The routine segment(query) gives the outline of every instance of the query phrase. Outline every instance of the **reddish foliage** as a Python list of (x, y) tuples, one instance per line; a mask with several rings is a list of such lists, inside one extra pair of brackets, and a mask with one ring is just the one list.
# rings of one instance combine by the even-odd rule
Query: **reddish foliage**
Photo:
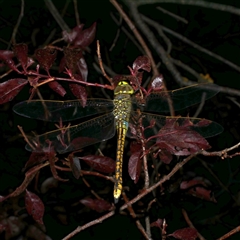
[(79, 25), (74, 28), (69, 32), (65, 31), (62, 32), (63, 39), (67, 42), (72, 44), (78, 35), (81, 33), (84, 26), (84, 24), (81, 24)]
[(191, 128), (195, 125), (188, 119), (185, 119), (180, 125), (177, 119), (167, 119), (165, 124), (160, 130), (156, 136), (157, 138), (155, 146), (157, 146), (164, 151), (160, 151), (160, 157), (163, 157), (166, 162), (171, 161), (170, 154), (181, 156), (186, 156), (194, 153), (202, 149), (208, 149), (211, 147), (208, 143), (206, 139), (204, 138), (198, 133)]
[(83, 29), (84, 25), (82, 24), (81, 24), (77, 26), (69, 33), (65, 31), (63, 31), (63, 37), (65, 41), (70, 43), (74, 46), (77, 47), (81, 47), (81, 49), (84, 49), (92, 43), (95, 37), (96, 29), (96, 22), (95, 22), (88, 28), (84, 30)]
[[(87, 99), (87, 94), (86, 87), (75, 83), (70, 83), (69, 86), (70, 89), (73, 94), (77, 99), (81, 99), (82, 100), (81, 102), (83, 107), (87, 106), (86, 105)], [(77, 80), (81, 80), (82, 82), (82, 78), (77, 74), (74, 74), (74, 78)], [(84, 75), (84, 71), (83, 69), (83, 73)], [(86, 81), (86, 80), (87, 79), (83, 80)]]
[(70, 146), (71, 144), (71, 149), (75, 150), (80, 149), (83, 147), (83, 142), (85, 147), (86, 146), (91, 145), (92, 142), (96, 140), (95, 139), (87, 137), (78, 137), (76, 138), (75, 138), (72, 140)]
[(151, 71), (151, 64), (150, 59), (146, 56), (141, 56), (137, 57), (133, 63), (132, 68), (133, 69), (132, 73), (133, 75), (140, 70), (143, 70), (149, 72)]
[(57, 51), (55, 49), (48, 47), (41, 49), (37, 49), (35, 52), (35, 56), (39, 63), (41, 67), (43, 67), (49, 74), (49, 70), (53, 64), (55, 60), (57, 55)]
[(83, 58), (82, 50), (79, 48), (74, 48), (64, 47), (64, 56), (65, 60), (64, 60), (66, 65), (71, 71), (72, 75), (74, 73), (78, 73), (82, 74), (79, 71), (78, 65), (81, 58)]
[(128, 171), (129, 175), (134, 182), (136, 184), (138, 181), (141, 173), (142, 165), (142, 157), (141, 159), (142, 151), (141, 144), (139, 144), (135, 142), (134, 141), (131, 145), (131, 153), (132, 153), (128, 163)]
[(202, 186), (207, 187), (206, 181), (205, 183), (203, 180), (195, 179), (191, 179), (193, 180), (185, 181), (181, 182), (180, 187), (180, 189), (187, 189), (197, 185), (204, 185)]
[(103, 156), (93, 155), (87, 155), (89, 156), (80, 157), (79, 159), (83, 160), (91, 167), (95, 170), (100, 171), (98, 172), (109, 173), (113, 173), (115, 170), (115, 161), (111, 158)]
[(212, 191), (207, 189), (203, 187), (197, 186), (198, 187), (194, 187), (188, 190), (187, 193), (188, 194), (199, 198), (202, 199), (209, 201), (217, 203), (215, 202), (217, 202), (214, 196), (212, 195)]
[(96, 199), (86, 198), (81, 200), (80, 201), (80, 202), (91, 209), (96, 211), (100, 213), (102, 212), (109, 211), (112, 207), (112, 205), (106, 201), (101, 199)]
[(160, 149), (160, 150), (158, 154), (159, 157), (162, 162), (166, 164), (170, 164), (173, 158), (173, 155), (168, 151), (164, 149)]
[(187, 181), (183, 181), (180, 185), (180, 189), (185, 190), (186, 190), (186, 193), (195, 197), (203, 199), (208, 201), (215, 202), (216, 202), (216, 200), (213, 195), (211, 190), (208, 190), (207, 187), (207, 183), (202, 180), (196, 179), (192, 179), (194, 180)]
[(14, 54), (12, 51), (6, 50), (0, 50), (0, 60), (2, 60), (8, 67), (17, 72), (20, 74), (22, 73), (17, 69), (17, 68), (13, 60)]
[(56, 81), (51, 81), (53, 82), (49, 82), (48, 85), (50, 88), (61, 96), (63, 97), (66, 93), (65, 89), (63, 88), (61, 84), (60, 84)]
[(197, 237), (197, 230), (193, 228), (182, 228), (184, 229), (180, 229), (171, 234), (167, 235), (170, 236), (172, 236), (176, 238), (176, 239), (185, 240), (195, 240)]
[(47, 160), (48, 160), (48, 155), (46, 153), (42, 152), (32, 152), (29, 159), (26, 163), (24, 169), (24, 170), (28, 169), (28, 168), (43, 162)]
[(130, 176), (132, 180), (134, 180), (135, 185), (138, 181), (140, 176), (142, 164), (141, 158), (140, 155), (141, 157), (141, 152), (139, 153), (140, 152), (136, 152), (132, 154), (129, 160), (128, 169), (129, 176)]
[(13, 50), (17, 58), (21, 64), (24, 70), (26, 71), (26, 69), (28, 62), (28, 46), (26, 44), (20, 43), (22, 44), (17, 44), (13, 45)]
[(154, 227), (159, 227), (157, 228), (162, 229), (163, 221), (162, 219), (158, 219), (154, 222), (150, 224), (152, 225), (149, 226)]
[(41, 224), (43, 224), (42, 218), (44, 213), (44, 205), (40, 198), (35, 194), (30, 192), (31, 191), (26, 190), (25, 199), (25, 204), (28, 214), (32, 216), (35, 221)]
[(11, 79), (4, 82), (0, 84), (0, 104), (2, 104), (11, 101), (21, 90), (28, 82), (26, 79), (18, 78), (14, 78), (16, 79)]
[(143, 70), (149, 72), (151, 71), (151, 66), (150, 59), (146, 56), (140, 56), (138, 57), (137, 57), (132, 66), (132, 68), (128, 67), (131, 73), (131, 74), (128, 78), (128, 79), (132, 84), (134, 88), (138, 90), (140, 87), (142, 82), (143, 72), (139, 70)]
[(79, 101), (81, 102), (83, 107), (87, 106), (86, 105), (87, 99), (87, 94), (86, 87), (73, 83), (71, 84), (69, 84), (70, 89), (73, 94), (77, 99), (81, 99), (83, 101)]
[(114, 86), (118, 86), (117, 85), (119, 81), (129, 81), (131, 84), (134, 90), (139, 90), (141, 87), (142, 79), (143, 75), (143, 71), (139, 71), (141, 70), (145, 70), (144, 71), (150, 72), (151, 68), (150, 59), (146, 56), (140, 56), (134, 61), (133, 66), (132, 68), (128, 66), (131, 75), (117, 75), (113, 77), (113, 80)]

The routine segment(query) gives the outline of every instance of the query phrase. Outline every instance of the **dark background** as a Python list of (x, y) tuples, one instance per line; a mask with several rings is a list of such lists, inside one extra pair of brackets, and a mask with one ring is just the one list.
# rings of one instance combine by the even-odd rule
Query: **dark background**
[[(149, 213), (151, 223), (160, 218), (166, 218), (168, 226), (168, 233), (187, 226), (181, 212), (181, 208), (186, 209), (192, 222), (206, 239), (216, 239), (239, 225), (239, 183), (240, 179), (239, 166), (239, 157), (222, 160), (216, 157), (208, 158), (194, 159), (164, 187), (168, 189), (183, 176), (187, 174), (204, 177), (210, 181), (217, 203), (208, 202), (198, 198), (182, 196), (178, 191), (166, 191), (154, 208)], [(171, 3), (161, 3), (160, 6), (188, 20), (188, 25), (178, 21), (156, 9), (159, 4), (150, 4), (139, 7), (141, 13), (167, 27), (181, 34), (192, 41), (214, 52), (240, 66), (240, 25), (240, 16), (231, 13), (195, 6)], [(0, 106), (0, 195), (6, 195), (19, 186), (24, 178), (23, 168), (30, 154), (24, 148), (25, 144), (16, 126), (21, 124), (26, 132), (34, 131), (41, 133), (48, 131), (51, 125), (30, 119), (26, 119), (15, 115), (12, 111), (12, 107), (19, 101), (27, 100), (29, 96), (29, 85), (25, 87), (13, 101)], [(86, 28), (97, 22), (97, 30), (96, 37), (100, 42), (103, 61), (117, 74), (129, 74), (127, 66), (132, 64), (135, 59), (142, 54), (136, 46), (121, 30), (112, 19), (111, 13), (119, 20), (119, 14), (109, 1), (78, 1), (78, 7), (81, 23), (84, 23)], [(53, 239), (61, 239), (79, 225), (83, 225), (103, 215), (90, 210), (78, 203), (80, 199), (90, 195), (89, 191), (80, 179), (76, 180), (69, 174), (61, 174), (71, 180), (66, 183), (59, 183), (57, 188), (46, 194), (36, 193), (41, 198), (45, 205), (44, 223), (46, 228), (46, 234)], [(30, 57), (34, 54), (35, 49), (43, 47), (50, 34), (54, 30), (53, 38), (49, 42), (61, 37), (61, 29), (51, 15), (43, 1), (29, 1), (25, 1), (24, 16), (18, 29), (16, 37), (18, 43), (22, 42), (28, 44)], [(227, 97), (235, 97), (238, 102), (240, 97), (220, 92), (217, 96), (207, 101), (199, 116), (216, 121), (224, 127), (225, 131), (221, 135), (208, 139), (213, 151), (218, 151), (230, 147), (239, 142), (239, 107)], [(187, 64), (200, 73), (205, 74), (210, 74), (215, 84), (222, 86), (240, 90), (239, 73), (225, 64), (191, 47), (170, 35), (166, 34), (171, 40), (173, 45), (171, 56)], [(136, 226), (135, 221), (129, 215), (117, 213), (115, 216), (80, 233), (71, 239), (144, 239)], [(20, 1), (1, 1), (0, 16), (0, 49), (7, 49), (12, 33), (20, 12)], [(11, 199), (1, 205), (2, 214), (6, 208), (8, 216), (21, 216), (24, 212), (24, 198), (22, 194), (17, 200)], [(89, 70), (89, 82), (106, 82), (100, 73), (96, 71), (93, 65), (96, 48), (95, 40), (90, 47), (91, 51), (85, 55)], [(73, 28), (76, 24), (72, 2), (71, 1), (63, 17), (69, 28)], [(179, 87), (163, 64), (159, 68), (165, 79), (169, 89), (175, 89)], [(97, 88), (88, 88), (89, 97), (112, 97), (112, 91), (103, 91)], [(96, 189), (109, 188), (111, 193), (112, 184), (90, 177), (86, 177)], [(142, 204), (146, 204), (154, 197), (150, 194), (133, 206), (140, 215)], [(45, 86), (41, 90), (45, 99), (61, 99)], [(116, 145), (110, 141), (103, 153), (114, 158)], [(38, 189), (45, 179), (52, 176), (48, 168), (42, 170), (39, 178)], [(240, 8), (240, 4), (238, 0), (218, 1), (213, 2), (225, 4)], [(66, 3), (65, 1), (53, 1), (57, 9), (61, 12)], [(119, 39), (112, 51), (108, 51), (118, 31), (120, 31)], [(162, 62), (144, 36), (156, 62)], [(29, 225), (35, 222), (29, 217), (24, 215), (24, 222)], [(158, 230), (153, 227), (153, 239), (160, 239)], [(16, 201), (23, 209), (19, 212), (15, 211)], [(121, 2), (126, 13), (131, 17), (128, 7)], [(185, 113), (191, 115), (197, 108), (190, 108)], [(93, 149), (94, 154), (98, 148), (94, 146), (86, 150), (87, 154)], [(133, 35), (123, 20), (122, 25), (132, 35)], [(34, 182), (27, 188), (34, 192)], [(239, 233), (228, 239), (239, 239)], [(181, 70), (182, 75), (189, 78), (189, 74)], [(65, 99), (73, 99), (72, 95), (68, 93)], [(112, 201), (110, 195), (106, 195), (106, 200)], [(23, 228), (22, 235), (26, 235), (26, 228)], [(139, 220), (144, 226), (144, 217)], [(134, 187), (129, 178), (127, 183)], [(5, 82), (9, 76), (0, 80)], [(174, 164), (165, 169), (170, 170)], [(207, 167), (202, 163), (204, 161)]]

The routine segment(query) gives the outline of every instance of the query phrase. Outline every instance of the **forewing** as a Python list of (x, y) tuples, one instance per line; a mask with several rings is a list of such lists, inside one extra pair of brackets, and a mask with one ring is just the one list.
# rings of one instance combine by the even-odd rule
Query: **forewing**
[(114, 117), (112, 113), (108, 113), (103, 115), (84, 122), (74, 126), (58, 129), (35, 137), (29, 140), (31, 144), (38, 147), (36, 149), (32, 149), (29, 144), (25, 148), (30, 151), (47, 151), (50, 147), (55, 149), (54, 150), (59, 153), (64, 153), (77, 150), (85, 147), (99, 142), (104, 141), (113, 137), (115, 133), (115, 128)]
[(14, 112), (24, 117), (42, 120), (46, 121), (57, 122), (61, 119), (63, 121), (69, 121), (85, 117), (108, 112), (113, 110), (113, 104), (112, 100), (102, 99), (88, 99), (85, 107), (83, 107), (82, 100), (58, 101), (44, 100), (45, 101), (37, 100), (27, 101), (21, 102), (17, 104), (13, 107)]

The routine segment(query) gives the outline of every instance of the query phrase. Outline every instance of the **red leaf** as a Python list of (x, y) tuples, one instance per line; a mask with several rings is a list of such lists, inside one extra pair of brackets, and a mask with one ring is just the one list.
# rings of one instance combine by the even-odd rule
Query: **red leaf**
[(64, 47), (64, 49), (65, 63), (70, 70), (71, 70), (72, 74), (77, 72), (79, 71), (78, 66), (80, 59), (83, 58), (82, 51), (80, 48), (70, 48)]
[(59, 73), (62, 73), (65, 69), (66, 64), (65, 59), (65, 57), (62, 57), (58, 68)]
[(80, 202), (91, 209), (96, 211), (100, 213), (106, 211), (110, 210), (112, 207), (112, 205), (106, 201), (101, 199), (96, 199), (86, 198), (81, 200), (80, 201)]
[(131, 150), (132, 154), (129, 160), (128, 165), (128, 171), (129, 175), (136, 185), (137, 181), (138, 182), (140, 174), (141, 174), (142, 164), (142, 157), (141, 159), (142, 152), (141, 145), (139, 144), (131, 144)]
[(43, 162), (47, 160), (48, 160), (48, 155), (46, 153), (42, 152), (31, 152), (30, 158), (29, 159), (26, 163), (24, 169), (25, 171), (26, 169), (38, 164)]
[(4, 82), (0, 84), (0, 104), (2, 104), (11, 101), (21, 90), (28, 82), (26, 79), (16, 78), (15, 79), (11, 79)]
[(154, 227), (159, 227), (157, 228), (162, 229), (163, 223), (163, 219), (158, 219), (154, 222), (150, 224), (152, 225), (149, 226)]
[(139, 71), (140, 70), (144, 70), (148, 72), (152, 71), (151, 70), (151, 64), (150, 60), (148, 56), (141, 56), (137, 57), (133, 64), (132, 68), (135, 73)]
[(77, 150), (82, 148), (83, 146), (83, 141), (85, 146), (87, 145), (91, 145), (93, 141), (97, 140), (96, 139), (88, 137), (78, 137), (76, 138), (75, 138), (72, 140), (70, 145), (69, 146), (69, 151)]
[(17, 58), (21, 64), (24, 70), (26, 70), (26, 67), (28, 63), (28, 46), (26, 44), (20, 43), (22, 44), (17, 44), (13, 45), (13, 50)]
[(64, 40), (69, 43), (73, 43), (73, 42), (80, 33), (81, 33), (84, 26), (84, 24), (81, 24), (72, 29), (72, 31), (68, 33), (68, 32), (64, 30), (62, 33)]
[(57, 53), (56, 49), (51, 48), (47, 47), (43, 49), (37, 49), (35, 52), (35, 56), (38, 61), (40, 65), (41, 66), (48, 72), (55, 60), (57, 55)]
[(202, 127), (209, 126), (211, 123), (211, 121), (207, 119), (203, 119), (196, 124), (194, 125), (198, 127)]
[(94, 23), (88, 28), (79, 33), (74, 40), (73, 45), (75, 46), (82, 47), (80, 48), (84, 49), (92, 43), (95, 37), (96, 31), (96, 22)]
[(82, 100), (81, 102), (83, 107), (87, 106), (86, 105), (87, 99), (87, 92), (85, 87), (78, 84), (71, 83), (70, 85), (69, 83), (69, 87), (71, 91), (77, 99), (81, 99)]
[(170, 152), (165, 150), (166, 149), (161, 149), (161, 150), (158, 155), (159, 155), (160, 160), (164, 163), (166, 164), (170, 164), (173, 158), (171, 153)]
[(167, 235), (169, 236), (172, 236), (176, 238), (176, 239), (187, 240), (195, 240), (197, 237), (197, 230), (193, 228), (182, 228), (184, 229), (180, 229), (171, 234)]
[(89, 156), (80, 157), (80, 159), (85, 161), (89, 166), (96, 170), (100, 172), (107, 173), (113, 173), (115, 170), (115, 161), (111, 158), (103, 156), (91, 155), (87, 155)]
[(127, 77), (128, 81), (132, 84), (133, 88), (138, 90), (140, 87), (142, 82), (143, 72), (139, 72), (135, 73), (132, 73), (135, 75), (131, 75)]
[(43, 224), (42, 218), (44, 213), (44, 205), (40, 198), (35, 194), (30, 192), (27, 190), (26, 189), (25, 200), (25, 205), (28, 213), (32, 216), (35, 221), (41, 224)]
[(12, 59), (14, 56), (14, 52), (13, 51), (5, 50), (0, 50), (0, 60), (4, 61), (11, 60), (12, 60)]
[(207, 189), (203, 187), (197, 186), (192, 188), (187, 191), (188, 194), (196, 197), (202, 199), (213, 202), (217, 203), (215, 202), (217, 202), (214, 196), (212, 195), (212, 191)]
[(180, 190), (181, 188), (182, 190), (190, 188), (197, 185), (201, 185), (205, 187), (207, 187), (207, 185), (203, 180), (195, 179), (191, 179), (193, 180), (185, 181), (181, 182), (180, 186)]
[(206, 139), (203, 138), (200, 134), (190, 128), (194, 126), (194, 125), (190, 120), (186, 119), (181, 122), (176, 119), (167, 119), (165, 124), (160, 130), (157, 135), (156, 134), (157, 138), (156, 144), (159, 148), (169, 152), (171, 154), (173, 154), (179, 156), (184, 156), (192, 154), (202, 149), (208, 149), (211, 147), (208, 143)]
[(49, 82), (48, 85), (50, 88), (61, 96), (63, 97), (66, 93), (65, 89), (63, 88), (61, 84), (60, 84), (56, 81), (51, 81), (53, 82)]
[(17, 68), (12, 58), (14, 57), (14, 53), (12, 51), (6, 50), (0, 50), (0, 60), (4, 61), (5, 64), (13, 70), (19, 73), (20, 75), (21, 73)]
[(141, 144), (137, 143), (139, 142), (133, 141), (132, 140), (130, 147), (131, 154), (132, 153), (138, 152), (142, 151), (142, 147)]

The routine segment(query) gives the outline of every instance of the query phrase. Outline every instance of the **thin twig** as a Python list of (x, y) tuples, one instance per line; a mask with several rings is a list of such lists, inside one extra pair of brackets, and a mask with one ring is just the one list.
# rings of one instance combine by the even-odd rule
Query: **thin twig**
[(202, 150), (191, 155), (190, 155), (181, 162), (177, 163), (170, 173), (166, 175), (158, 182), (149, 188), (142, 192), (134, 198), (127, 203), (124, 204), (120, 209), (121, 211), (127, 208), (128, 205), (136, 202), (151, 192), (155, 189), (160, 186), (165, 182), (167, 181), (181, 168), (194, 157), (200, 154), (206, 156), (218, 156), (224, 159), (232, 156), (227, 154), (227, 153), (239, 147), (240, 147), (240, 142), (235, 145), (229, 148), (227, 148), (221, 151), (209, 152)]
[(218, 240), (223, 240), (227, 239), (234, 234), (238, 232), (240, 232), (240, 226), (237, 226), (237, 227), (233, 229), (223, 236), (217, 239)]
[(109, 218), (115, 214), (115, 211), (113, 210), (99, 218), (92, 221), (82, 226), (79, 226), (73, 231), (61, 240), (68, 240), (70, 239), (78, 233), (84, 230), (85, 230), (85, 229), (97, 224), (102, 223), (102, 221), (107, 219)]
[(14, 28), (12, 33), (11, 40), (10, 40), (8, 45), (8, 49), (10, 48), (11, 44), (16, 44), (16, 36), (18, 29), (19, 26), (24, 15), (24, 0), (21, 0), (21, 8), (19, 16), (16, 24)]
[[(161, 27), (163, 31), (167, 32), (177, 38), (195, 48), (200, 51), (205, 53), (206, 54), (222, 62), (234, 69), (238, 71), (240, 71), (240, 67), (237, 65), (219, 55), (214, 53), (199, 45), (193, 42), (187, 38), (180, 34), (160, 24), (156, 24), (159, 26), (157, 27)], [(143, 19), (150, 23), (153, 20), (148, 19), (144, 16), (143, 15)]]
[(133, 32), (135, 36), (138, 40), (139, 42), (142, 46), (146, 53), (146, 54), (150, 59), (152, 66), (154, 76), (157, 76), (159, 73), (156, 66), (155, 62), (152, 56), (152, 54), (150, 50), (142, 37), (133, 23), (127, 15), (120, 6), (115, 0), (110, 0), (110, 1), (119, 12), (125, 21), (128, 25), (129, 27)]
[(159, 6), (158, 5), (157, 9), (166, 14), (174, 18), (179, 21), (184, 22), (182, 23), (188, 24), (188, 21), (186, 19), (179, 16), (163, 8)]
[[(190, 227), (196, 229), (197, 230), (189, 218), (187, 213), (183, 208), (182, 211), (184, 217), (186, 221)], [(201, 240), (205, 240), (205, 238), (197, 231), (198, 238)]]
[[(110, 48), (109, 47), (109, 51), (112, 51), (115, 46), (118, 39), (119, 39), (120, 34), (120, 30), (118, 27), (116, 34), (116, 35)], [(117, 25), (120, 26), (122, 25), (122, 18), (120, 15), (120, 21), (118, 21), (120, 22), (114, 21), (117, 22)], [(114, 17), (112, 13), (111, 12), (110, 14), (113, 19)]]
[(196, 110), (194, 115), (192, 116), (196, 118), (197, 116), (198, 118), (198, 116), (202, 110), (203, 107), (205, 103), (206, 97), (206, 92), (203, 92), (202, 95), (200, 104), (199, 104), (197, 109)]
[[(136, 40), (132, 34), (123, 26), (121, 26), (122, 33), (123, 31), (126, 35), (133, 43), (143, 55), (145, 54), (144, 50), (141, 46)], [(112, 14), (111, 15), (111, 16), (114, 21), (117, 25), (120, 25), (117, 20), (115, 16)]]
[(74, 10), (76, 21), (77, 26), (80, 25), (80, 21), (78, 9), (77, 0), (73, 0), (74, 8)]
[(101, 56), (100, 47), (99, 41), (97, 41), (97, 53), (99, 65), (103, 75), (111, 84), (112, 86), (113, 84), (113, 82), (111, 78), (107, 75), (103, 66), (102, 60)]
[[(203, 7), (222, 11), (229, 12), (233, 14), (240, 15), (240, 9), (229, 5), (220, 4), (212, 2), (207, 1), (195, 0), (180, 0), (182, 1), (176, 0), (140, 0), (136, 1), (136, 3), (137, 6), (148, 4), (152, 4), (157, 3), (157, 4), (164, 3), (173, 3), (186, 5), (190, 5)], [(123, 0), (125, 1), (127, 0)]]
[(47, 7), (57, 23), (58, 23), (59, 27), (64, 31), (64, 30), (68, 32), (70, 32), (70, 29), (63, 19), (53, 3), (52, 2), (51, 0), (44, 0)]
[[(150, 235), (146, 232), (139, 220), (136, 220), (136, 224), (138, 228), (145, 238), (145, 239), (150, 240), (151, 240), (151, 239)], [(127, 205), (129, 206), (127, 208), (129, 212), (133, 219), (136, 219), (137, 217), (134, 211), (134, 210), (131, 205)], [(122, 195), (125, 202), (128, 203), (129, 201), (125, 193), (123, 191)]]

